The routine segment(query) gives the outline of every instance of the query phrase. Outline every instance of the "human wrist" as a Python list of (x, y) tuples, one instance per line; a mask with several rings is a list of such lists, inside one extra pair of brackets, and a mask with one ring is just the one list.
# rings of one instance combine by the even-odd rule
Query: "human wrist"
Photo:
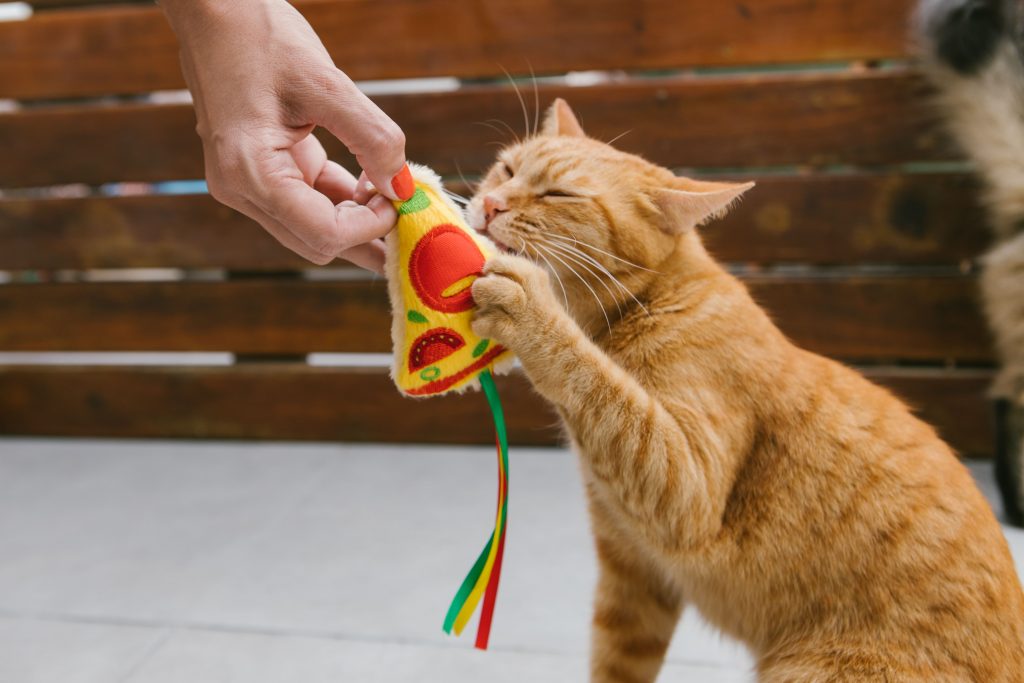
[(181, 42), (195, 34), (230, 19), (233, 15), (236, 19), (252, 13), (260, 7), (267, 4), (267, 0), (159, 0), (159, 4)]

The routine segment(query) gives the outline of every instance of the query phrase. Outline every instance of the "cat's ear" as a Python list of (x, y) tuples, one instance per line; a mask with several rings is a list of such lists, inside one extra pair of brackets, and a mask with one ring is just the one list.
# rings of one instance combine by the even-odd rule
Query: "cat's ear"
[(540, 134), (547, 136), (558, 136), (585, 137), (585, 134), (577, 118), (568, 104), (564, 99), (558, 97), (548, 110)]
[(680, 233), (726, 214), (733, 204), (747, 191), (754, 187), (755, 182), (738, 183), (701, 181), (685, 178), (676, 178), (670, 187), (660, 188), (656, 191), (654, 199), (664, 217), (663, 228), (668, 233)]

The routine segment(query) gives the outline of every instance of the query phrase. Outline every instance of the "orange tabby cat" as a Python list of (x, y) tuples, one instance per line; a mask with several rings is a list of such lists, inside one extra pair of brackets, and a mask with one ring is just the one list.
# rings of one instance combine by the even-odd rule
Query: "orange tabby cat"
[[(715, 626), (746, 643), (756, 657), (761, 681), (1024, 681), (1024, 596), (998, 523), (964, 467), (930, 427), (914, 418), (899, 400), (838, 363), (799, 349), (785, 338), (739, 282), (707, 255), (693, 227), (724, 211), (750, 186), (689, 180), (585, 136), (567, 104), (557, 101), (540, 134), (503, 150), (469, 207), (470, 222), (506, 249), (532, 258), (504, 255), (491, 261), (472, 291), (479, 308), (473, 328), (514, 350), (537, 391), (557, 407), (582, 462), (600, 569), (593, 624), (592, 681), (634, 683), (654, 681), (684, 605), (693, 605)], [(555, 289), (549, 271), (565, 284)]]

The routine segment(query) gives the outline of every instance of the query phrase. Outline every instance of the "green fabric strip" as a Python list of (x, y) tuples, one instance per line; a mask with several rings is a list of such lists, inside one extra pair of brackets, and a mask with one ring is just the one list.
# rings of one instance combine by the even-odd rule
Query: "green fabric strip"
[(503, 463), (506, 475), (508, 474), (507, 462), (508, 452), (508, 443), (506, 425), (502, 406), (491, 370), (485, 370), (479, 377), (490, 407), (502, 453)]
[(507, 523), (508, 495), (508, 447), (507, 430), (502, 405), (491, 370), (484, 370), (479, 377), (480, 382), (488, 401), (495, 427), (502, 462), (505, 495), (502, 507), (502, 515), (501, 528), (492, 533), (488, 541), (461, 585), (451, 603), (445, 618), (443, 627), (444, 633), (451, 634), (454, 624), (466, 601), (479, 581), (492, 547), (499, 537), (504, 534)]
[(466, 601), (479, 580), (494, 541), (494, 532), (491, 536), (478, 558), (461, 585), (451, 603), (444, 621), (443, 629), (446, 634), (451, 634), (454, 624)]

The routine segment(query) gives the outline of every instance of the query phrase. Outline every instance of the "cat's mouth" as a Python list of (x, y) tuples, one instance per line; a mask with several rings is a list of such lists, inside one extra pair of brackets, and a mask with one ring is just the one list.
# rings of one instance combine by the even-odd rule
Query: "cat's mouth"
[(518, 252), (499, 239), (490, 231), (486, 227), (479, 231), (483, 235), (489, 239), (501, 252), (509, 254), (514, 254)]

